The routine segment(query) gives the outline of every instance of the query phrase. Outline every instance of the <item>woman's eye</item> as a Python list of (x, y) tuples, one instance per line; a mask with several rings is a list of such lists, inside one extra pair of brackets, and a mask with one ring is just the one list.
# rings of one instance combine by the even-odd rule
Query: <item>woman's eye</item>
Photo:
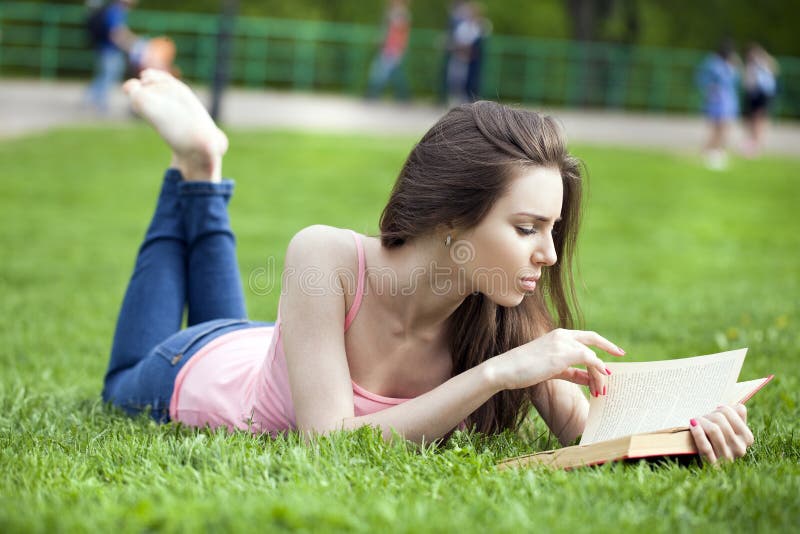
[(531, 235), (535, 233), (536, 229), (532, 227), (517, 227), (517, 229), (521, 234), (526, 235)]

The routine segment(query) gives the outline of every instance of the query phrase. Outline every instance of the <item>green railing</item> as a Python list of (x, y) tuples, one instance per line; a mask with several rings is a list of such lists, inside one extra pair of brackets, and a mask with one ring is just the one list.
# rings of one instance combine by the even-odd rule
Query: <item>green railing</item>
[[(695, 70), (707, 52), (697, 50), (626, 46), (604, 43), (584, 43), (495, 35), (487, 39), (481, 89), (484, 98), (558, 107), (591, 107), (640, 110), (695, 112), (700, 101), (694, 82)], [(369, 67), (379, 45), (381, 30), (377, 26), (248, 17), (238, 17), (235, 27), (231, 76), (234, 83), (252, 87), (268, 87), (345, 92), (357, 95), (365, 91)], [(87, 43), (84, 27), (86, 11), (79, 5), (0, 3), (0, 73), (6, 75), (34, 75), (46, 78), (89, 76), (95, 58)], [(206, 82), (213, 76), (219, 18), (214, 15), (135, 10), (130, 13), (130, 26), (135, 32), (151, 36), (168, 34), (178, 46), (177, 63), (188, 80)], [(405, 68), (415, 95), (438, 95), (442, 82), (444, 33), (432, 29), (413, 29)], [(787, 117), (800, 117), (800, 58), (781, 57), (780, 93), (774, 113)]]

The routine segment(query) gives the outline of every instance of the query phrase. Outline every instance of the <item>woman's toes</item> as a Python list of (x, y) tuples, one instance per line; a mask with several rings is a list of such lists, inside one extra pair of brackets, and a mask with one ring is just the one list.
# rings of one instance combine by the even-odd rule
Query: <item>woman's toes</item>
[(149, 68), (144, 70), (141, 74), (141, 78), (145, 83), (149, 84), (162, 82), (170, 80), (173, 77), (168, 73), (161, 70)]
[(139, 91), (142, 85), (140, 79), (133, 78), (128, 80), (124, 83), (122, 87), (124, 92), (130, 96), (133, 97), (135, 93)]
[(175, 78), (168, 72), (164, 70), (158, 69), (151, 69), (153, 72), (153, 76), (160, 81), (171, 80)]
[(143, 84), (147, 85), (155, 83), (162, 81), (162, 79), (158, 76), (158, 72), (154, 69), (145, 69), (140, 73), (140, 78)]
[(223, 155), (227, 150), (229, 145), (227, 136), (221, 129), (217, 128), (216, 131), (216, 147), (217, 151)]

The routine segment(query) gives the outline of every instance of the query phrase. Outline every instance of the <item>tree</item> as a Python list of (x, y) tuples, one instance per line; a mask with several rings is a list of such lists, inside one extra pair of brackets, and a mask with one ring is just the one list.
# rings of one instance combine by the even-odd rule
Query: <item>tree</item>
[(601, 34), (605, 22), (611, 13), (614, 4), (614, 0), (564, 0), (566, 9), (569, 14), (569, 20), (571, 24), (572, 37), (579, 41), (588, 41), (597, 40)]

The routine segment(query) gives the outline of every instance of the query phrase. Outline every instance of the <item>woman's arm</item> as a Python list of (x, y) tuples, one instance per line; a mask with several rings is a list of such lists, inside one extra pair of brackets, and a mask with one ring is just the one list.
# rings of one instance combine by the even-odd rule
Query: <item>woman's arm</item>
[[(444, 436), (469, 415), (500, 390), (492, 371), (490, 362), (485, 362), (452, 378), (436, 388), (403, 404), (369, 415), (344, 419), (342, 428), (351, 429), (366, 425), (378, 426), (383, 429), (384, 439), (391, 438), (393, 428), (409, 440), (417, 442), (429, 442)], [(562, 380), (549, 380), (534, 387), (534, 406), (562, 445), (568, 445), (584, 432), (589, 404), (578, 385)]]
[(533, 398), (534, 406), (549, 428), (556, 436), (564, 447), (572, 442), (584, 432), (589, 409), (589, 403), (578, 385), (564, 380), (557, 380), (553, 379), (534, 386), (534, 394)]
[(408, 440), (419, 443), (424, 442), (429, 443), (444, 436), (499, 391), (493, 380), (489, 366), (485, 362), (457, 375), (430, 391), (396, 406), (368, 415), (344, 418), (341, 428), (354, 429), (366, 425), (381, 427), (384, 439), (390, 439), (394, 430)]
[(451, 379), (427, 393), (401, 404), (371, 415), (355, 417), (351, 379), (346, 355), (343, 329), (345, 314), (344, 287), (341, 280), (330, 274), (340, 272), (355, 256), (350, 235), (331, 227), (313, 226), (300, 231), (292, 240), (286, 254), (281, 305), (281, 333), (298, 430), (313, 434), (370, 425), (379, 426), (388, 439), (394, 429), (407, 439), (419, 442), (441, 438), (499, 390), (490, 373), (490, 365), (480, 365)]

